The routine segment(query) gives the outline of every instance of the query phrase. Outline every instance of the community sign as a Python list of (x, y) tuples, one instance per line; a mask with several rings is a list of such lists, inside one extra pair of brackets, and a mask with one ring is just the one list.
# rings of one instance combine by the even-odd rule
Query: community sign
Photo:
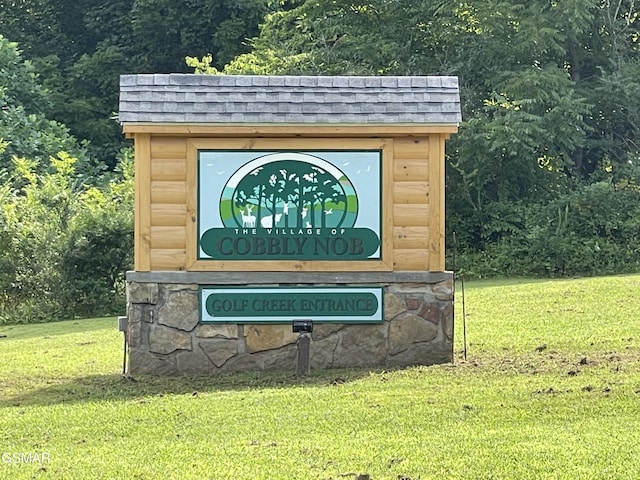
[(207, 260), (381, 260), (381, 154), (380, 150), (330, 151), (199, 150), (198, 158), (198, 259)]

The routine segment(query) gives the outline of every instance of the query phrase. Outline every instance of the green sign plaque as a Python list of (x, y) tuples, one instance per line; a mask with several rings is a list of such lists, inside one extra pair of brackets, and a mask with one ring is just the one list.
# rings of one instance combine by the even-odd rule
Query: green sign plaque
[(320, 323), (378, 323), (383, 321), (383, 287), (306, 287), (284, 288), (259, 287), (255, 288), (201, 287), (200, 292), (201, 323), (272, 323), (276, 324), (289, 323), (295, 320), (310, 320)]

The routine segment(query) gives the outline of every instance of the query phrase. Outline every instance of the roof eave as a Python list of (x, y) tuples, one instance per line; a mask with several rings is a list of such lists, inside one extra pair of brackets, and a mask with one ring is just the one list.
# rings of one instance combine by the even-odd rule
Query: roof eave
[(427, 124), (409, 123), (382, 123), (350, 124), (330, 123), (332, 124), (270, 123), (168, 123), (144, 122), (122, 122), (123, 132), (129, 136), (136, 134), (183, 135), (246, 136), (258, 136), (262, 135), (281, 136), (398, 136), (424, 135), (438, 133), (447, 134), (456, 133), (460, 123), (431, 123)]

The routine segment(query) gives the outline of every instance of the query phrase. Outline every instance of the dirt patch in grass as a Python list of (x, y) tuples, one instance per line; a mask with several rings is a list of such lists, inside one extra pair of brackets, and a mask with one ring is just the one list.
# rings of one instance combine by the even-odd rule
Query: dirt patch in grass
[(486, 354), (468, 357), (467, 361), (463, 360), (462, 352), (458, 352), (458, 358), (453, 366), (457, 368), (482, 369), (489, 371), (531, 375), (555, 373), (575, 376), (590, 369), (609, 369), (615, 372), (622, 372), (630, 370), (637, 370), (640, 365), (640, 349), (629, 346), (623, 351), (590, 352), (589, 354), (578, 354), (574, 352), (556, 351), (549, 347), (543, 350), (528, 352), (503, 352), (499, 355), (490, 355)]

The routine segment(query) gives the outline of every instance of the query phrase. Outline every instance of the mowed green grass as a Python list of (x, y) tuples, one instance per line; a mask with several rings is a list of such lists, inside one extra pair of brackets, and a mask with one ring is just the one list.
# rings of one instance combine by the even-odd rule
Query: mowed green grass
[[(617, 479), (639, 478), (640, 474), (640, 275), (553, 281), (465, 282), (464, 306), (466, 311), (467, 361), (463, 355), (462, 294), (458, 283), (456, 302), (456, 362), (450, 365), (392, 370), (351, 370), (313, 371), (309, 378), (297, 381), (292, 367), (289, 372), (170, 378), (136, 377), (135, 381), (121, 378), (123, 340), (114, 319), (79, 320), (50, 324), (0, 327), (0, 379), (0, 478), (14, 479), (366, 479)], [(47, 462), (16, 463), (14, 454), (46, 453)]]

